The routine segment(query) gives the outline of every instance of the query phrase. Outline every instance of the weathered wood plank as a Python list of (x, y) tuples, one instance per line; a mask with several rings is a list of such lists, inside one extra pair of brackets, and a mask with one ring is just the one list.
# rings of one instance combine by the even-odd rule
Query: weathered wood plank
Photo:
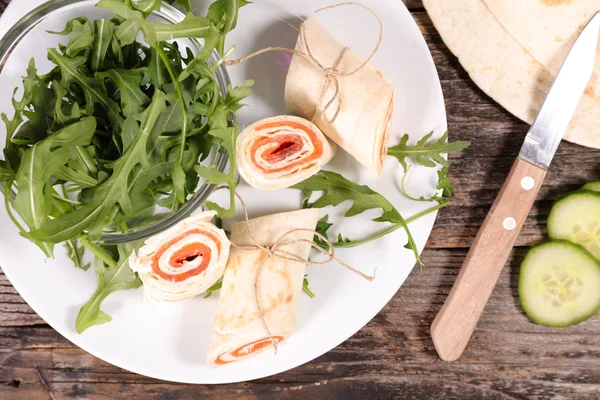
[(414, 11), (423, 9), (423, 5), (421, 0), (402, 0), (408, 9), (412, 11), (414, 10), (416, 10)]

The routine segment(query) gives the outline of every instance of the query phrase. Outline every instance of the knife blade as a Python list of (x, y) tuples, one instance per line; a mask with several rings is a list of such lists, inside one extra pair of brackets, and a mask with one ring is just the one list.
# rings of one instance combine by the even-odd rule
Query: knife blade
[(562, 65), (533, 124), (529, 130), (521, 150), (502, 188), (483, 223), (469, 251), (454, 285), (446, 301), (433, 322), (431, 328), (432, 340), (441, 359), (452, 362), (460, 357), (475, 329), (480, 316), (488, 300), (540, 189), (550, 163), (567, 128), (592, 74), (600, 24), (600, 11), (589, 22), (579, 35)]
[(562, 65), (535, 120), (529, 130), (519, 155), (524, 160), (541, 167), (547, 169), (567, 128), (588, 83), (593, 71), (600, 26), (600, 13), (598, 11), (586, 25), (573, 45)]

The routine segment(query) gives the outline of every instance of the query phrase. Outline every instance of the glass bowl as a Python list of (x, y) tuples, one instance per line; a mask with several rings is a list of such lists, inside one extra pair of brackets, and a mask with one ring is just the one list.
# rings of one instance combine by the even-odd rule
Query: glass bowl
[[(80, 16), (86, 16), (91, 21), (101, 18), (110, 18), (114, 16), (108, 11), (94, 7), (98, 0), (50, 0), (33, 10), (16, 23), (0, 41), (0, 113), (6, 113), (11, 120), (14, 112), (11, 101), (14, 88), (19, 87), (16, 97), (20, 99), (22, 88), (21, 78), (25, 73), (30, 58), (34, 58), (40, 75), (49, 71), (53, 66), (47, 58), (47, 48), (54, 48), (60, 43), (66, 44), (67, 37), (48, 34), (47, 30), (62, 31), (67, 21)], [(185, 203), (176, 211), (155, 207), (155, 213), (160, 213), (164, 217), (145, 225), (141, 225), (124, 232), (104, 231), (100, 242), (107, 244), (118, 244), (144, 240), (172, 226), (188, 216), (204, 203), (215, 187), (201, 178), (194, 193), (187, 198)], [(160, 10), (154, 12), (149, 18), (155, 21), (174, 24), (183, 20), (185, 15), (177, 9), (167, 4), (163, 4)], [(214, 164), (220, 171), (224, 171), (228, 163), (228, 159), (226, 151), (215, 144), (210, 155), (202, 164), (206, 165)], [(216, 69), (216, 77), (224, 97), (230, 80), (225, 68), (222, 64)], [(177, 40), (181, 50), (189, 47), (195, 55), (202, 47), (201, 42), (195, 39)], [(0, 143), (5, 143), (6, 126), (0, 122)], [(218, 60), (219, 56), (215, 51), (209, 62), (213, 63)]]

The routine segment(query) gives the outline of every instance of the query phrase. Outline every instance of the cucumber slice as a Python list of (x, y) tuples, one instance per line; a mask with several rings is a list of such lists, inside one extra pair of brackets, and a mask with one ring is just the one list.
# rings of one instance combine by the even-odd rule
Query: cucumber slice
[(588, 190), (596, 192), (600, 192), (600, 181), (592, 181), (587, 183), (580, 189), (584, 190)]
[(600, 260), (600, 193), (589, 191), (577, 191), (569, 194), (557, 201), (552, 208), (548, 218), (548, 234), (551, 239), (564, 239), (579, 244)]
[(521, 266), (519, 278), (518, 291), (522, 307), (528, 316), (538, 324), (555, 327), (566, 327), (586, 320), (595, 314), (600, 306), (600, 262), (578, 245), (562, 240), (550, 240), (532, 247), (527, 254)]

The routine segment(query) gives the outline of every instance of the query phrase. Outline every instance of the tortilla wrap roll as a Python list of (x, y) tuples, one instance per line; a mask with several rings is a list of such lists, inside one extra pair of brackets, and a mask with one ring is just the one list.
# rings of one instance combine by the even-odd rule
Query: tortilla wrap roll
[[(225, 272), (208, 355), (208, 363), (213, 366), (223, 365), (246, 357), (272, 347), (272, 343), (262, 324), (256, 303), (254, 287), (256, 274), (261, 263), (268, 256), (263, 250), (242, 250), (233, 246)], [(294, 332), (298, 307), (306, 266), (306, 262), (292, 261), (272, 256), (265, 260), (258, 281), (258, 293), (265, 321), (274, 339), (278, 342), (284, 341)], [(314, 230), (319, 217), (319, 209), (305, 209), (297, 211), (270, 215), (250, 220), (250, 228), (253, 236), (261, 245), (272, 246), (285, 234), (296, 229)], [(255, 246), (244, 221), (232, 224), (231, 240), (238, 245)], [(306, 261), (311, 247), (310, 243), (303, 242), (281, 246), (281, 250), (292, 253)], [(285, 242), (302, 239), (312, 242), (314, 234), (309, 231), (297, 231), (285, 236)]]
[(256, 122), (242, 131), (237, 140), (237, 160), (238, 170), (243, 179), (250, 185), (258, 189), (269, 190), (288, 187), (300, 182), (315, 174), (334, 157), (336, 148), (335, 144), (331, 144), (316, 125), (303, 118), (292, 116), (277, 116)]
[[(335, 85), (328, 80), (324, 71), (304, 55), (294, 54), (286, 79), (285, 94), (285, 102), (288, 108), (315, 123), (323, 133), (354, 157), (357, 161), (377, 175), (381, 175), (387, 151), (387, 141), (391, 127), (395, 86), (371, 65), (367, 64), (352, 75), (333, 77), (339, 81), (339, 96), (335, 96)], [(336, 70), (341, 73), (349, 73), (360, 67), (365, 61), (348, 49), (344, 52), (344, 47), (338, 42), (319, 24), (315, 18), (311, 17), (304, 22), (300, 32), (305, 31), (307, 41), (313, 56), (321, 65), (332, 68), (338, 63)], [(306, 44), (300, 33), (295, 49), (307, 55)], [(339, 105), (340, 109), (337, 117), (331, 122)], [(333, 103), (325, 110), (326, 106), (330, 99), (334, 99)], [(322, 90), (327, 85), (326, 91), (321, 99)]]
[(147, 240), (137, 253), (132, 253), (129, 260), (129, 264), (132, 270), (138, 273), (143, 283), (144, 298), (150, 301), (178, 302), (192, 298), (204, 292), (218, 281), (223, 274), (229, 255), (230, 243), (224, 231), (218, 228), (209, 221), (217, 214), (213, 211), (208, 211), (188, 218), (169, 229)]

